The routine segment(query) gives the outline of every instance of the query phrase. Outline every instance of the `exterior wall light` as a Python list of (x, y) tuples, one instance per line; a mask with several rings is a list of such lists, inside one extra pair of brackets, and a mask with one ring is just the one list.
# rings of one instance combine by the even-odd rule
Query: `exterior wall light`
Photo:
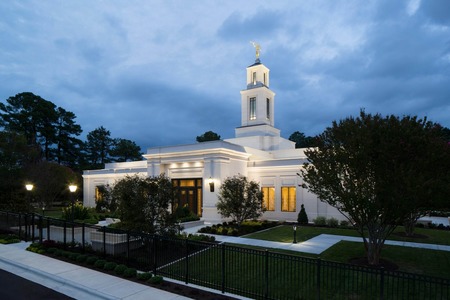
[(214, 182), (214, 181), (210, 176), (209, 180), (210, 192), (214, 192), (214, 187), (215, 189)]

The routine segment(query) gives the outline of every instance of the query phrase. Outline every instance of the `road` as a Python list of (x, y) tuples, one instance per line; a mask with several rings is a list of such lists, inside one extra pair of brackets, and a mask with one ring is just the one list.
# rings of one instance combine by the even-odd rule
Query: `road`
[(4, 270), (0, 269), (0, 299), (11, 300), (32, 300), (36, 299), (57, 300), (62, 300), (75, 299), (70, 297), (43, 286), (40, 285), (9, 272)]

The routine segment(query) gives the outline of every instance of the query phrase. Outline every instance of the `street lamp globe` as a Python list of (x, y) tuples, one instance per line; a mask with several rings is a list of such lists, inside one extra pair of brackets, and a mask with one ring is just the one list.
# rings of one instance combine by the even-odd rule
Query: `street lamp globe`
[(77, 186), (75, 185), (69, 185), (69, 188), (70, 192), (73, 192), (71, 193), (76, 192), (77, 188)]
[(27, 191), (32, 191), (34, 187), (34, 185), (32, 184), (26, 184), (25, 187)]

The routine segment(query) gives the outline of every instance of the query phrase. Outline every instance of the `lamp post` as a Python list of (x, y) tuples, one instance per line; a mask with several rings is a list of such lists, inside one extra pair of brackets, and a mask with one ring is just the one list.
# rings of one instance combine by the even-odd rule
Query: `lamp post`
[(293, 229), (294, 236), (293, 243), (296, 244), (297, 242), (297, 226), (295, 225), (294, 224)]
[(70, 186), (69, 184), (69, 189), (71, 193), (71, 221), (73, 224), (74, 220), (74, 193), (76, 192), (77, 188), (77, 186), (72, 184)]
[(71, 215), (72, 239), (72, 246), (73, 246), (75, 242), (74, 235), (74, 199), (74, 193), (76, 192), (77, 188), (77, 186), (73, 184), (69, 185), (69, 190), (71, 194)]
[[(34, 187), (34, 185), (29, 183), (25, 185), (25, 187), (28, 193), (28, 200), (26, 205), (27, 207), (27, 212), (30, 209), (31, 205), (32, 196), (31, 193)], [(27, 241), (28, 232), (29, 234), (28, 229), (29, 229), (27, 223), (27, 216), (25, 216), (25, 230), (26, 239)]]
[(29, 209), (31, 205), (31, 201), (32, 199), (31, 193), (34, 187), (34, 185), (29, 183), (25, 185), (26, 190), (29, 192), (28, 195), (28, 201), (27, 206)]

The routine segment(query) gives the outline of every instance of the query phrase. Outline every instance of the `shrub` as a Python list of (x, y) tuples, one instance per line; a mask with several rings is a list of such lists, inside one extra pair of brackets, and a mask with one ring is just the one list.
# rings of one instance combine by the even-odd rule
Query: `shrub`
[(75, 261), (79, 258), (77, 257), (81, 255), (78, 253), (72, 253), (69, 255), (69, 259)]
[(38, 249), (37, 252), (39, 254), (44, 254), (46, 251), (43, 249)]
[[(73, 218), (76, 220), (82, 220), (89, 219), (89, 209), (85, 207), (83, 207), (82, 203), (78, 201), (77, 200), (73, 206)], [(72, 216), (72, 205), (66, 206), (68, 207), (63, 208), (62, 217), (63, 219), (67, 220), (71, 220)]]
[(95, 263), (99, 258), (96, 256), (89, 256), (88, 258), (87, 256), (86, 263), (90, 265), (94, 265)]
[(114, 270), (114, 272), (118, 275), (122, 275), (127, 268), (127, 266), (122, 264), (118, 265), (117, 265)]
[(153, 277), (149, 279), (149, 282), (153, 284), (159, 284), (163, 282), (163, 277), (158, 275), (157, 276), (153, 276)]
[(49, 247), (51, 248), (47, 248), (47, 252), (50, 254), (55, 254), (58, 249), (53, 247)]
[(106, 263), (106, 260), (100, 259), (98, 259), (94, 264), (95, 267), (101, 269), (103, 269)]
[(127, 278), (131, 278), (136, 277), (137, 273), (137, 270), (134, 268), (126, 268), (123, 273), (123, 276)]
[(138, 273), (137, 275), (137, 279), (141, 281), (148, 281), (151, 277), (152, 279), (152, 273), (148, 272), (144, 272), (146, 273)]
[(113, 262), (107, 262), (106, 264), (105, 262), (104, 269), (110, 271), (114, 270), (117, 266), (117, 263)]
[(330, 227), (338, 227), (339, 221), (335, 218), (330, 218), (326, 220), (326, 224)]
[(302, 225), (307, 225), (309, 221), (308, 218), (308, 217), (303, 204), (301, 205), (301, 209), (298, 215), (297, 222)]
[(76, 260), (77, 262), (81, 262), (82, 263), (86, 261), (88, 257), (87, 255), (79, 255)]
[(63, 256), (63, 253), (64, 251), (60, 249), (57, 249), (54, 254), (57, 256), (59, 256), (59, 257)]
[(325, 226), (326, 224), (326, 217), (320, 216), (319, 216), (313, 220), (314, 224), (317, 226)]
[(349, 227), (349, 223), (350, 225), (349, 221), (345, 220), (341, 220), (340, 222), (340, 226), (343, 227)]

